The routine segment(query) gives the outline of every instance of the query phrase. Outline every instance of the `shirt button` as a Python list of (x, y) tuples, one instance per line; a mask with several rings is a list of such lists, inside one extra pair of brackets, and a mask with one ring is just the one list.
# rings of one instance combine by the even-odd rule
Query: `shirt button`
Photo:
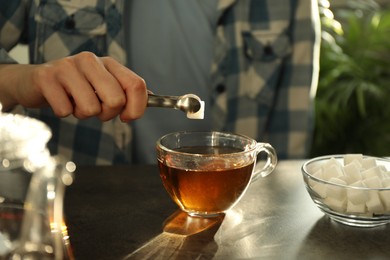
[(65, 26), (66, 28), (71, 30), (75, 28), (76, 25), (73, 15), (68, 17), (67, 18), (65, 21)]
[(266, 45), (264, 48), (264, 53), (266, 56), (270, 56), (274, 54), (273, 51), (272, 47), (270, 45)]
[(218, 84), (215, 89), (216, 92), (220, 94), (221, 94), (226, 91), (226, 89), (225, 85), (221, 84)]

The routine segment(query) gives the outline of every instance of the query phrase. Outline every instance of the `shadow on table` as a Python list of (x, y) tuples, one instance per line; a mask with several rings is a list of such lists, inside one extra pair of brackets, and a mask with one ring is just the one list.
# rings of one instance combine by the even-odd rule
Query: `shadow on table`
[(300, 259), (370, 259), (390, 259), (390, 250), (388, 246), (390, 243), (390, 238), (389, 234), (390, 230), (390, 225), (384, 225), (376, 227), (366, 228), (348, 226), (335, 221), (324, 215), (314, 226), (303, 241), (297, 256)]
[(180, 210), (179, 210), (166, 219), (163, 225), (163, 232), (148, 242), (132, 253), (126, 256), (124, 259), (171, 259), (212, 259), (218, 248), (217, 244), (214, 240), (214, 236), (221, 224), (225, 216), (223, 215), (213, 218), (192, 217)]

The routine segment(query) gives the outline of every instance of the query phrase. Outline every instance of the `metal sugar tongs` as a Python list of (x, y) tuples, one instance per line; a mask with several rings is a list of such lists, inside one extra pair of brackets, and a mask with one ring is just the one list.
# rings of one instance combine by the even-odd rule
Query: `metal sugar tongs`
[(171, 108), (183, 111), (189, 119), (204, 119), (204, 101), (201, 101), (199, 97), (193, 94), (187, 94), (180, 96), (165, 96), (157, 95), (149, 93), (148, 98), (147, 107), (156, 107)]

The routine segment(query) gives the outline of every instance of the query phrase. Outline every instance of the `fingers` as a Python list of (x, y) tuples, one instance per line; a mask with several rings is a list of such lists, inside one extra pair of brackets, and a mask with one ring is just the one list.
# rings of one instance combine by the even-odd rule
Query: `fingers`
[(118, 81), (124, 92), (126, 97), (126, 102), (124, 107), (120, 115), (120, 119), (125, 122), (126, 122), (140, 118), (144, 113), (146, 108), (148, 96), (148, 92), (145, 81), (140, 77), (136, 74), (127, 68), (121, 65), (117, 62), (111, 58), (105, 56), (102, 60), (106, 68), (116, 79)]
[[(56, 115), (60, 117), (65, 117), (73, 113), (74, 109), (73, 104), (70, 99), (68, 94), (60, 83), (56, 80), (55, 75), (55, 67), (49, 64), (43, 64), (45, 65), (36, 66), (32, 71), (31, 81), (33, 88), (37, 91), (31, 91), (38, 94), (34, 95), (27, 95), (30, 96), (36, 96), (35, 101), (29, 104), (21, 103), (28, 107), (38, 107), (44, 105), (44, 103), (48, 103), (51, 107)], [(39, 93), (41, 94), (44, 98), (39, 98)]]
[(73, 114), (76, 118), (83, 119), (87, 118), (101, 114), (101, 104), (99, 99), (96, 95), (93, 87), (82, 72), (72, 62), (69, 64), (63, 65), (66, 69), (66, 73), (59, 73), (56, 78), (60, 85), (65, 91), (63, 92), (67, 93), (69, 101), (73, 104)]
[(111, 119), (120, 114), (121, 120), (128, 121), (136, 119), (142, 116), (145, 110), (147, 101), (147, 92), (146, 85), (143, 79), (130, 70), (113, 59), (108, 57), (100, 58), (91, 53), (86, 52), (55, 61), (39, 66), (35, 74), (34, 80), (35, 84), (57, 116), (64, 117), (71, 114), (80, 119), (96, 116), (103, 121)]
[(66, 58), (39, 66), (36, 70), (33, 83), (38, 88), (57, 116), (64, 117), (72, 114), (77, 118), (82, 119), (101, 114), (101, 105), (99, 99), (96, 95), (93, 88), (82, 72), (78, 69), (77, 62), (73, 61), (73, 57)]
[[(105, 67), (102, 61), (97, 57), (91, 53), (82, 53), (75, 57), (75, 63), (78, 70), (81, 75), (84, 76), (85, 80), (88, 84), (88, 93), (84, 93), (87, 95), (95, 95), (100, 102), (98, 103), (99, 107), (98, 110), (88, 111), (94, 113), (100, 120), (105, 121), (111, 119), (119, 114), (122, 110), (126, 103), (126, 96), (121, 86), (115, 78)], [(73, 86), (70, 87), (70, 92), (74, 95), (80, 91), (79, 86)], [(88, 97), (81, 96), (79, 101), (75, 99), (76, 104), (82, 105), (81, 101)]]

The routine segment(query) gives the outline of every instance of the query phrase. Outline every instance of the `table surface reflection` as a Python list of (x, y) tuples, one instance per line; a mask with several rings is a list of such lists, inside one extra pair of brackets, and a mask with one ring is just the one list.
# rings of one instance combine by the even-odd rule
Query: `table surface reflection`
[(274, 173), (251, 184), (247, 192), (238, 204), (223, 217), (216, 219), (206, 219), (190, 218), (180, 212), (163, 188), (156, 165), (107, 166), (79, 167), (76, 173), (75, 182), (66, 190), (65, 205), (65, 215), (75, 259), (333, 259), (390, 259), (390, 225), (371, 228), (359, 228), (346, 226), (330, 220), (314, 205), (305, 189), (300, 169), (303, 161), (280, 161)]

